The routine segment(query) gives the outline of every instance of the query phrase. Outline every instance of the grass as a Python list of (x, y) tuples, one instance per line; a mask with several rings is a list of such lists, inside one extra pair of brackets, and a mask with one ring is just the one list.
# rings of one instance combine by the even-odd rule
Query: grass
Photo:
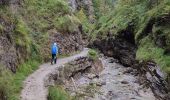
[(72, 97), (68, 95), (64, 89), (60, 86), (53, 86), (49, 87), (49, 89), (48, 100), (74, 100), (71, 98)]
[[(20, 93), (23, 87), (23, 82), (29, 74), (30, 74), (37, 69), (40, 64), (40, 61), (39, 61), (35, 59), (32, 59), (23, 64), (19, 66), (19, 68), (17, 70), (16, 74), (12, 73), (9, 71), (8, 70), (4, 71), (4, 68), (2, 71), (0, 77), (0, 95), (3, 94), (7, 99), (4, 100), (19, 100)], [(1, 97), (0, 97), (1, 99), (3, 98)]]
[[(104, 9), (106, 14), (103, 16), (101, 12), (102, 12), (100, 5), (103, 3), (99, 0), (101, 2), (96, 2), (97, 0), (94, 0), (95, 6), (96, 6), (95, 11), (97, 11), (97, 15), (98, 21), (94, 24), (96, 25), (94, 30), (91, 34), (95, 37), (100, 35), (101, 33), (102, 38), (105, 37), (108, 32), (110, 33), (110, 31), (113, 35), (117, 35), (123, 30), (128, 31), (127, 28), (130, 24), (134, 28), (133, 33), (135, 37), (136, 42), (139, 47), (137, 51), (137, 59), (140, 60), (152, 60), (156, 62), (165, 71), (169, 73), (170, 73), (170, 56), (164, 53), (166, 49), (170, 48), (170, 34), (169, 36), (170, 30), (169, 28), (170, 24), (167, 22), (169, 21), (170, 7), (170, 1), (168, 0), (157, 0), (157, 2), (153, 2), (153, 0), (147, 1), (149, 0), (135, 0), (137, 1), (131, 0), (118, 0), (115, 2), (113, 11), (110, 12), (107, 8), (107, 3), (106, 3), (102, 6), (106, 6)], [(161, 48), (156, 45), (156, 42), (160, 42), (157, 40), (163, 37), (165, 37), (166, 38), (161, 40), (166, 42), (166, 46), (164, 46)], [(91, 56), (95, 55), (94, 51), (91, 52)], [(109, 11), (109, 13), (106, 12)]]
[(145, 37), (141, 42), (141, 44), (138, 49), (137, 51), (136, 58), (138, 60), (143, 60), (147, 61), (148, 60), (152, 60), (156, 62), (165, 72), (170, 73), (170, 57), (169, 55), (165, 55), (164, 53), (164, 49), (157, 47), (154, 43), (149, 37)]
[(21, 21), (21, 17), (20, 19), (16, 19), (16, 26), (14, 32), (14, 37), (15, 43), (16, 45), (21, 47), (25, 49), (27, 53), (29, 53), (31, 48), (30, 49), (31, 40), (30, 33), (28, 28), (26, 24), (22, 19)]
[(99, 56), (97, 51), (93, 49), (90, 49), (88, 52), (88, 57), (93, 60), (96, 60), (98, 57)]
[(66, 16), (62, 16), (58, 18), (57, 17), (54, 23), (55, 26), (59, 32), (63, 33), (67, 33), (76, 31), (77, 27), (80, 23), (79, 19), (75, 16), (74, 15), (70, 16), (71, 15), (64, 15)]

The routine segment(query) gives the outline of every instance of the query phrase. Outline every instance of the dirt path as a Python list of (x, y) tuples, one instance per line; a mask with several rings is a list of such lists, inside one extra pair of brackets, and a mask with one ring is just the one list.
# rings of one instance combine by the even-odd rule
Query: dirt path
[(45, 85), (45, 79), (47, 79), (49, 74), (51, 74), (54, 70), (60, 66), (62, 66), (62, 65), (67, 63), (79, 57), (86, 56), (87, 56), (88, 50), (89, 49), (84, 49), (82, 52), (76, 55), (61, 59), (58, 59), (58, 60), (56, 65), (50, 65), (50, 63), (45, 64), (41, 65), (39, 69), (32, 74), (26, 79), (24, 83), (24, 87), (21, 93), (21, 100), (45, 100), (47, 99), (48, 89)]

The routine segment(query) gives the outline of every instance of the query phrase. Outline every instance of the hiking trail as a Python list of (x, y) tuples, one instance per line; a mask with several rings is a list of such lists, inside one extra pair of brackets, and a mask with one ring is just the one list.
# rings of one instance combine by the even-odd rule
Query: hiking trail
[[(97, 78), (89, 79), (86, 74), (82, 74), (81, 77), (75, 80), (75, 84), (77, 85), (78, 90), (76, 91), (75, 92), (73, 88), (74, 84), (70, 83), (64, 86), (69, 90), (70, 95), (74, 95), (85, 90), (87, 86), (88, 88), (90, 83), (97, 83), (95, 84), (101, 83), (101, 85), (99, 89), (98, 88), (94, 88), (95, 92), (89, 93), (95, 95), (93, 97), (89, 96), (85, 96), (82, 100), (155, 100), (154, 94), (152, 92), (150, 88), (143, 88), (143, 86), (138, 83), (138, 81), (137, 77), (131, 74), (130, 72), (134, 72), (129, 68), (125, 67), (116, 62), (115, 58), (103, 57), (99, 59), (101, 60), (104, 67), (103, 71), (99, 74), (99, 78)], [(58, 60), (56, 65), (50, 65), (50, 63), (45, 64), (41, 65), (39, 69), (29, 76), (24, 82), (24, 87), (21, 93), (21, 100), (47, 100), (48, 91), (48, 87), (49, 85), (48, 80), (51, 74), (55, 73), (58, 69), (60, 67), (67, 63), (68, 63), (80, 57), (86, 57), (88, 53), (89, 50), (87, 48), (78, 54), (69, 57), (63, 58)]]
[(60, 59), (57, 60), (57, 64), (56, 65), (52, 65), (49, 63), (44, 64), (40, 66), (38, 70), (37, 70), (29, 76), (28, 77), (24, 82), (23, 91), (22, 89), (21, 96), (21, 100), (46, 100), (47, 98), (48, 93), (48, 89), (45, 84), (45, 80), (47, 79), (50, 74), (54, 72), (56, 68), (76, 59), (76, 58), (80, 57), (87, 56), (88, 52), (88, 50), (86, 47), (83, 51), (78, 54), (68, 57)]

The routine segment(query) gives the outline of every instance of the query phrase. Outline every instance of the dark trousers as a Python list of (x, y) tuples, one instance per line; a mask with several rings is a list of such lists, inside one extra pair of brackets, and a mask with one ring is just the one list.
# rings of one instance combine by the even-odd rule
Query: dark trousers
[(56, 54), (52, 54), (51, 64), (53, 64), (54, 61), (55, 65), (57, 61), (57, 57)]

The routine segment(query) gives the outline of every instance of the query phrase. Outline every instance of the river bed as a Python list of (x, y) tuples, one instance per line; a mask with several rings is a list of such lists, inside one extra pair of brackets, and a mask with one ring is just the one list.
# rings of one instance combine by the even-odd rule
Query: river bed
[(118, 61), (112, 58), (107, 57), (103, 57), (99, 59), (102, 61), (103, 66), (103, 70), (97, 76), (93, 74), (89, 73), (86, 73), (79, 75), (81, 77), (75, 78), (71, 80), (65, 84), (65, 87), (69, 94), (72, 96), (76, 97), (77, 100), (154, 100), (156, 99), (150, 88), (147, 88), (142, 85), (139, 85), (138, 78), (138, 77), (135, 73), (132, 68), (128, 67), (125, 67), (119, 64)]

